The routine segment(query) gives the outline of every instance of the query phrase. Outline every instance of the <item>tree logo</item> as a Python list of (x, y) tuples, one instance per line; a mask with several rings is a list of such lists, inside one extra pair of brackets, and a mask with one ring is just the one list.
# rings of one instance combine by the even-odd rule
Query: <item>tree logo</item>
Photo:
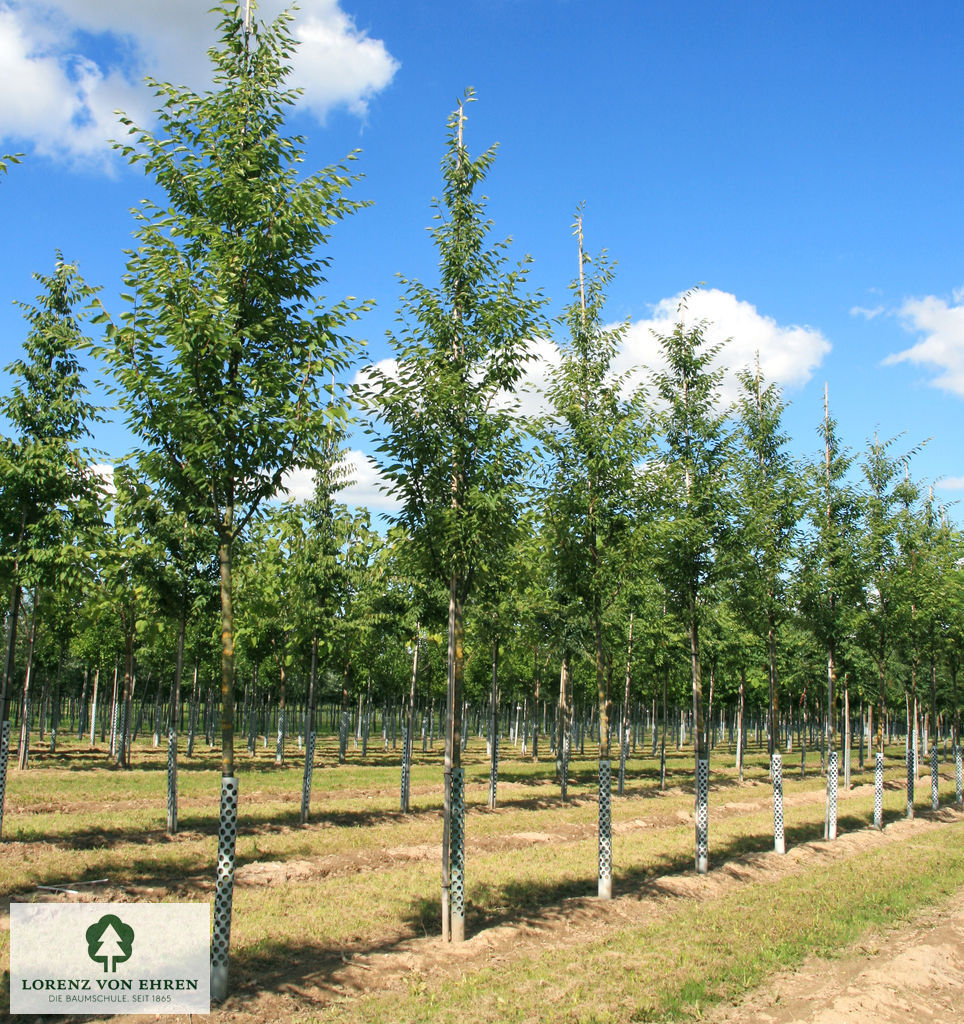
[(114, 914), (108, 914), (89, 927), (85, 933), (88, 947), (88, 956), (95, 962), (104, 964), (104, 972), (116, 972), (117, 964), (127, 961), (131, 957), (135, 931)]

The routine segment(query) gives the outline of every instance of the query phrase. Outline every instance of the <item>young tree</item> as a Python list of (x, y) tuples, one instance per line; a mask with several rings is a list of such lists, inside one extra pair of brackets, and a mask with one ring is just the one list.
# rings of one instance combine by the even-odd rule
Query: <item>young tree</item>
[(790, 561), (794, 554), (803, 497), (797, 466), (787, 450), (788, 437), (780, 428), (785, 405), (776, 384), (765, 384), (757, 358), (755, 370), (739, 372), (738, 429), (742, 448), (735, 472), (739, 526), (730, 551), (735, 553), (734, 585), (749, 628), (765, 637), (768, 669), (769, 749), (775, 803), (774, 812), (775, 850), (785, 852), (782, 801), (782, 768), (780, 734), (780, 691), (777, 666), (777, 633), (788, 606), (784, 587)]
[(376, 460), (402, 505), (396, 520), (407, 530), (427, 572), (449, 588), (448, 699), (445, 758), (442, 887), (443, 936), (459, 942), (464, 938), (463, 772), (461, 767), (464, 643), (463, 609), (477, 573), (486, 571), (487, 551), (510, 529), (515, 506), (512, 493), (521, 474), (522, 441), (514, 418), (497, 403), (513, 391), (523, 374), (528, 342), (539, 329), (541, 300), (525, 294), (526, 265), (507, 271), (506, 243), (488, 246), (489, 225), (476, 192), (495, 159), (494, 146), (473, 159), (464, 145), (465, 104), (461, 101), (448, 122), (448, 142), (442, 164), (443, 192), (432, 234), (439, 253), (440, 281), (435, 290), (417, 281), (406, 282), (401, 336), (391, 338), (397, 362), (395, 374), (373, 370), (360, 396), (381, 422), (373, 431), (378, 440)]
[(804, 555), (805, 606), (812, 629), (825, 653), (827, 686), (826, 693), (827, 791), (824, 838), (836, 839), (837, 796), (836, 705), (838, 697), (838, 672), (842, 646), (850, 635), (862, 592), (856, 547), (856, 528), (859, 511), (857, 496), (846, 477), (854, 458), (841, 446), (835, 420), (830, 416), (828, 395), (825, 390), (824, 417), (819, 431), (823, 444), (822, 457), (810, 467), (810, 515), (812, 534)]
[(668, 598), (684, 624), (688, 640), (692, 687), (696, 781), (695, 831), (696, 869), (700, 874), (708, 871), (708, 795), (709, 755), (704, 714), (703, 681), (699, 635), (705, 591), (718, 574), (720, 550), (728, 530), (731, 504), (726, 478), (730, 441), (718, 401), (722, 371), (711, 368), (720, 346), (706, 343), (706, 322), (685, 326), (685, 296), (680, 305), (679, 320), (673, 332), (659, 338), (667, 368), (654, 374), (655, 391), (663, 406), (660, 418), (665, 475), (664, 506), (656, 545), (656, 573), (666, 590)]
[[(178, 797), (177, 754), (179, 725), (178, 710), (180, 706), (185, 644), (189, 622), (202, 611), (217, 583), (215, 562), (205, 531), (196, 524), (183, 503), (175, 506), (161, 500), (157, 493), (149, 493), (142, 500), (140, 514), (142, 529), (157, 546), (159, 556), (152, 573), (152, 586), (162, 615), (173, 624), (176, 637), (174, 675), (171, 687), (169, 716), (167, 726), (168, 744), (167, 791), (167, 830), (172, 836), (178, 831)], [(155, 735), (160, 733), (160, 723), (155, 721)]]
[(864, 482), (864, 492), (861, 498), (863, 528), (860, 534), (858, 553), (864, 577), (865, 595), (857, 614), (856, 637), (873, 662), (877, 678), (877, 732), (876, 736), (874, 825), (879, 829), (883, 827), (882, 804), (884, 755), (883, 746), (883, 725), (885, 717), (887, 676), (891, 670), (902, 619), (898, 592), (901, 558), (898, 531), (901, 514), (901, 494), (903, 487), (903, 468), (912, 452), (894, 456), (891, 450), (897, 439), (881, 441), (876, 435), (864, 454), (861, 466)]
[[(581, 210), (575, 224), (579, 254), (579, 277), (571, 287), (577, 293), (565, 316), (570, 341), (563, 347), (561, 362), (552, 376), (548, 394), (552, 408), (542, 432), (551, 480), (546, 512), (553, 529), (557, 584), (568, 602), (576, 603), (576, 622), (584, 626), (582, 641), (593, 653), (599, 720), (599, 848), (598, 895), (606, 900), (612, 896), (610, 731), (612, 710), (610, 686), (612, 654), (605, 640), (616, 600), (629, 571), (636, 490), (636, 464), (645, 459), (641, 389), (630, 390), (627, 376), (614, 373), (612, 366), (628, 325), (607, 329), (603, 324), (604, 294), (614, 275), (604, 253), (595, 263), (584, 253)], [(587, 279), (585, 267), (592, 267)]]
[[(82, 323), (96, 294), (58, 252), (53, 274), (35, 276), (43, 288), (34, 305), (21, 304), (29, 328), (23, 356), (6, 369), (16, 377), (12, 392), (0, 404), (0, 410), (12, 426), (14, 435), (0, 451), (0, 576), (9, 588), (6, 638), (0, 686), (0, 827), (2, 814), (9, 743), (9, 704), (14, 682), (15, 644), (23, 587), (32, 588), (31, 632), (34, 636), (43, 589), (82, 576), (82, 564), (75, 541), (99, 514), (99, 482), (91, 472), (81, 441), (90, 433), (88, 425), (96, 416), (96, 409), (88, 400), (76, 351), (88, 343)], [(26, 745), (21, 746), (21, 756), (25, 767)]]
[(301, 812), (302, 824), (308, 821), (315, 749), (315, 707), (320, 656), (324, 661), (331, 647), (342, 566), (339, 561), (339, 519), (344, 517), (344, 508), (335, 502), (335, 495), (346, 483), (345, 472), (340, 460), (341, 453), (332, 430), (326, 439), (323, 464), (316, 472), (312, 498), (301, 506), (290, 509), (286, 524), (289, 537), (288, 545), (294, 564), (295, 585), (298, 597), (297, 628), (299, 643), (310, 646), (310, 664), (307, 697), (305, 755)]
[(270, 24), (242, 18), (234, 0), (221, 0), (219, 44), (210, 51), (216, 88), (203, 94), (151, 80), (160, 102), (156, 134), (125, 121), (133, 142), (119, 147), (132, 163), (143, 167), (166, 198), (166, 206), (145, 200), (136, 214), (138, 247), (129, 253), (126, 279), (131, 307), (118, 324), (110, 323), (104, 355), (117, 382), (119, 402), (146, 449), (142, 454), (153, 478), (205, 524), (219, 559), (221, 606), (222, 805), (212, 963), (212, 997), (226, 998), (237, 805), (234, 748), (234, 669), (233, 560), (234, 545), (262, 502), (280, 490), (285, 473), (296, 467), (315, 467), (329, 420), (343, 413), (326, 382), (346, 365), (350, 345), (339, 333), (358, 313), (349, 300), (324, 308), (316, 300), (329, 260), (320, 253), (333, 223), (359, 207), (342, 194), (352, 181), (343, 168), (329, 168), (299, 181), (296, 168), (302, 157), (301, 139), (283, 135), (285, 117), (296, 96), (285, 84), (294, 45), (287, 13)]

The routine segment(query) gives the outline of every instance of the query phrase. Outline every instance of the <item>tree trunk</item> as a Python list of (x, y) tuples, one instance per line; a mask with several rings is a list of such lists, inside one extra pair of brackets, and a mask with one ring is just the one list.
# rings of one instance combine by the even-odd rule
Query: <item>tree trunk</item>
[(177, 767), (177, 749), (181, 682), (183, 670), (183, 659), (186, 628), (186, 602), (182, 602), (179, 626), (174, 679), (173, 683), (168, 726), (168, 811), (167, 830), (170, 835), (176, 834), (178, 827), (178, 790)]
[(282, 651), (279, 657), (279, 693), (277, 738), (275, 756), (275, 764), (279, 766), (284, 765), (284, 746), (287, 723), (286, 718), (286, 670), (284, 662), (284, 655)]
[(372, 669), (370, 663), (368, 673), (364, 705), (364, 711), (361, 723), (362, 755), (363, 759), (367, 757), (371, 712)]
[(258, 719), (261, 712), (261, 705), (259, 701), (258, 678), (258, 665), (256, 661), (252, 666), (251, 689), (251, 703), (246, 724), (248, 736), (248, 750), (253, 757), (256, 752), (256, 742)]
[(346, 759), (348, 735), (350, 725), (348, 708), (349, 694), (349, 662), (346, 657), (343, 668), (343, 680), (341, 700), (341, 715), (339, 727), (339, 763), (345, 763)]
[(307, 824), (309, 816), (310, 800), (313, 772), (315, 744), (314, 707), (318, 657), (319, 638), (317, 634), (312, 637), (311, 658), (305, 729), (306, 733), (304, 774), (301, 813), (301, 824)]
[(405, 710), (405, 721), (403, 738), (402, 769), (400, 808), (403, 813), (408, 813), (410, 809), (410, 791), (413, 745), (413, 730), (415, 719), (415, 699), (419, 657), (420, 635), (420, 619), (416, 625), (409, 695)]
[(540, 725), (539, 716), (539, 712), (541, 681), (541, 666), (539, 663), (537, 652), (535, 660), (535, 672), (533, 702), (532, 731), (532, 746), (531, 759), (533, 763), (537, 763), (539, 758), (538, 746)]
[(78, 716), (78, 741), (82, 741), (86, 726), (86, 717), (89, 705), (89, 665), (85, 665), (83, 679)]
[(634, 612), (630, 613), (625, 679), (624, 683), (623, 706), (620, 740), (620, 757), (618, 793), (621, 797), (624, 793), (625, 781), (625, 771), (629, 742), (631, 669), (633, 640)]
[(161, 699), (163, 676), (159, 672), (155, 695), (154, 708), (152, 726), (152, 744), (154, 748), (158, 747), (160, 743), (162, 718), (161, 705)]
[(498, 709), (499, 705), (498, 684), (498, 640), (492, 640), (492, 663), (490, 706), (490, 779), (488, 805), (490, 809), (494, 810), (496, 806), (497, 794), (499, 746), (499, 730)]
[[(780, 753), (779, 734), (779, 693), (776, 658), (775, 619), (772, 609), (767, 611), (768, 635), (768, 667), (770, 728), (769, 747), (769, 753), (772, 760), (773, 753)], [(768, 597), (773, 598), (772, 592)]]
[(745, 668), (741, 667), (739, 678), (737, 719), (737, 738), (736, 767), (738, 771), (739, 782), (744, 782), (744, 755), (745, 703), (746, 673)]
[(911, 690), (905, 687), (906, 729), (907, 734), (905, 748), (906, 780), (906, 818), (914, 818), (914, 791), (916, 768), (914, 757), (914, 752), (916, 729), (916, 698), (912, 697)]
[(134, 679), (133, 658), (135, 636), (132, 621), (125, 634), (124, 667), (121, 722), (119, 742), (117, 750), (117, 764), (121, 767), (130, 769), (130, 742)]
[(192, 757), (196, 732), (199, 708), (199, 654), (196, 650), (193, 671), (193, 679), (188, 720), (188, 731), (187, 756)]
[(100, 666), (98, 665), (95, 669), (91, 700), (89, 721), (90, 725), (89, 740), (89, 746), (93, 749), (95, 742), (97, 706)]
[(444, 940), (463, 942), (465, 935), (464, 900), (464, 775), (461, 765), (464, 666), (464, 627), (460, 577), (453, 575), (449, 586), (448, 671), (444, 776), (444, 811), (442, 873), (442, 931)]
[(221, 781), (218, 852), (211, 959), (211, 997), (220, 1003), (226, 998), (228, 990), (228, 974), (238, 808), (238, 780), (235, 774), (234, 740), (235, 655), (234, 642), (233, 581), (233, 506), (226, 507), (219, 548), (222, 643), (221, 672), (222, 735)]
[(30, 685), (33, 668), (39, 598), (39, 588), (35, 587), (33, 593), (33, 604), (29, 632), (27, 662), (22, 699), (22, 708), (20, 736), (20, 744), (18, 754), (18, 769), (22, 770), (27, 768), (29, 756), (30, 706)]
[(50, 709), (50, 728), (51, 732), (50, 743), (50, 751), (55, 753), (60, 716), (60, 690), (65, 652), (65, 643), (62, 643), (58, 655), (58, 664), (52, 691)]
[(826, 769), (827, 773), (826, 780), (825, 822), (824, 839), (836, 839), (837, 789), (838, 785), (837, 766), (835, 709), (836, 693), (836, 652), (835, 643), (832, 638), (828, 644), (827, 695), (825, 732), (827, 747)]
[(567, 800), (568, 776), (568, 769), (571, 739), (571, 719), (570, 654), (567, 650), (563, 655), (560, 673), (560, 686), (557, 713), (557, 736), (556, 743), (557, 765), (562, 801)]
[(709, 768), (708, 752), (705, 745), (706, 740), (702, 688), (702, 677), (699, 650), (696, 599), (695, 593), (691, 591), (689, 603), (689, 629), (694, 717), (693, 728), (696, 776), (695, 811), (695, 861), (697, 873), (708, 872), (708, 790)]

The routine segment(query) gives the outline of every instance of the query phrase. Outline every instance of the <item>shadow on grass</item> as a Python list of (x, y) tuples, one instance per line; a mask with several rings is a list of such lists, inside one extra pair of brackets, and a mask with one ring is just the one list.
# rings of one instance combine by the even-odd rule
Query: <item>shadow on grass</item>
[[(308, 989), (321, 989), (334, 999), (369, 992), (364, 973), (356, 982), (345, 976), (345, 966), (373, 956), (390, 953), (412, 938), (440, 938), (439, 901), (435, 895), (414, 900), (403, 922), (405, 931), (395, 939), (376, 943), (359, 942), (335, 946), (306, 942), (295, 947), (285, 942), (262, 942), (256, 949), (237, 954), (232, 962), (233, 993), (225, 1009), (232, 1010), (232, 1002), (265, 991), (303, 992)], [(565, 900), (595, 897), (597, 880), (589, 876), (544, 884), (530, 882), (471, 888), (474, 898), (467, 902), (466, 932), (469, 938), (480, 931), (526, 919), (537, 923), (563, 914)], [(635, 893), (643, 897), (688, 900), (673, 887), (665, 884), (670, 878), (693, 875), (693, 857), (680, 854), (661, 857), (645, 865), (617, 868), (614, 879), (615, 894)], [(772, 834), (762, 833), (737, 837), (713, 847), (711, 832), (710, 870), (724, 868), (738, 857), (772, 850)], [(823, 839), (822, 823), (787, 827), (788, 845), (797, 845)], [(838, 819), (840, 834), (867, 828), (868, 820), (860, 815), (845, 815)], [(898, 813), (886, 813), (885, 824), (900, 818)]]
[[(411, 938), (440, 936), (438, 901), (434, 895), (413, 900), (397, 934), (382, 941), (328, 945), (306, 939), (301, 942), (266, 942), (232, 957), (232, 997), (226, 1007), (229, 1012), (236, 1001), (263, 992), (297, 992), (308, 987), (330, 992), (332, 998), (343, 997), (346, 991), (345, 966), (354, 957), (365, 957), (395, 951), (401, 943)], [(532, 882), (470, 887), (473, 897), (467, 905), (467, 932), (470, 937), (481, 930), (519, 921), (521, 916), (537, 922), (559, 916), (567, 899), (595, 897), (596, 877), (587, 875), (579, 878), (544, 883)], [(661, 855), (639, 865), (615, 865), (614, 890), (616, 894), (636, 893), (642, 896), (683, 899), (665, 881), (672, 878), (693, 875), (693, 859), (689, 852)], [(118, 882), (130, 885), (168, 885), (177, 895), (178, 883), (191, 883), (187, 873), (197, 867), (186, 858), (160, 867), (147, 850), (123, 866)], [(767, 831), (733, 837), (714, 845), (711, 823), (710, 868), (726, 870), (737, 857), (772, 851), (772, 834)], [(788, 847), (823, 839), (823, 823), (814, 822), (802, 825), (787, 824)], [(867, 828), (870, 808), (867, 815), (844, 814), (837, 820), (841, 834)], [(107, 863), (87, 864), (93, 878), (108, 869)], [(358, 815), (342, 815), (338, 825), (353, 825)], [(885, 824), (900, 819), (901, 813), (885, 811)], [(206, 879), (205, 890), (213, 888), (212, 879)], [(239, 866), (256, 858), (239, 858)], [(284, 818), (294, 824), (294, 812)], [(358, 985), (359, 992), (364, 989), (364, 978)], [(401, 814), (382, 817), (401, 819)]]

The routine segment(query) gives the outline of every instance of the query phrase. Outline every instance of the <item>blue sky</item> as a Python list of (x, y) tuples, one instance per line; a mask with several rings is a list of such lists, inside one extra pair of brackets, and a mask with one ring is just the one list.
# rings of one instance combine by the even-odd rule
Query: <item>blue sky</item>
[[(570, 227), (577, 204), (585, 201), (586, 245), (619, 261), (607, 313), (634, 322), (621, 366), (652, 362), (651, 325), (668, 325), (680, 292), (705, 281), (695, 309), (733, 339), (732, 360), (749, 360), (759, 347), (764, 368), (783, 383), (791, 405), (786, 422), (798, 452), (816, 454), (825, 382), (845, 443), (858, 450), (876, 430), (885, 438), (906, 431), (906, 448), (932, 437), (912, 468), (922, 482), (940, 479), (939, 498), (955, 502), (964, 492), (964, 219), (960, 183), (964, 157), (964, 79), (957, 41), (964, 35), (964, 6), (952, 3), (734, 3), (543, 0), (466, 0), (455, 7), (440, 0), (303, 0), (295, 27), (306, 40), (294, 74), (307, 93), (290, 126), (308, 137), (307, 169), (316, 169), (359, 147), (357, 196), (374, 204), (338, 227), (332, 239), (329, 295), (373, 298), (377, 305), (360, 326), (373, 359), (383, 358), (400, 291), (395, 274), (433, 280), (434, 258), (427, 232), (439, 179), (446, 116), (468, 85), (477, 91), (466, 133), (471, 150), (501, 144), (486, 190), (497, 237), (512, 235), (516, 255), (532, 255), (531, 282), (561, 308), (578, 264)], [(59, 247), (115, 309), (134, 206), (151, 184), (113, 157), (105, 143), (117, 105), (148, 121), (152, 98), (138, 85), (142, 74), (203, 85), (203, 46), (214, 34), (206, 0), (0, 0), (0, 79), (7, 84), (0, 112), (0, 149), (28, 154), (0, 184), (5, 240), (0, 260), (0, 365), (17, 357), (24, 327), (12, 301), (33, 296), (32, 271), (48, 271)], [(95, 439), (112, 459), (128, 444), (120, 428), (108, 426)]]

